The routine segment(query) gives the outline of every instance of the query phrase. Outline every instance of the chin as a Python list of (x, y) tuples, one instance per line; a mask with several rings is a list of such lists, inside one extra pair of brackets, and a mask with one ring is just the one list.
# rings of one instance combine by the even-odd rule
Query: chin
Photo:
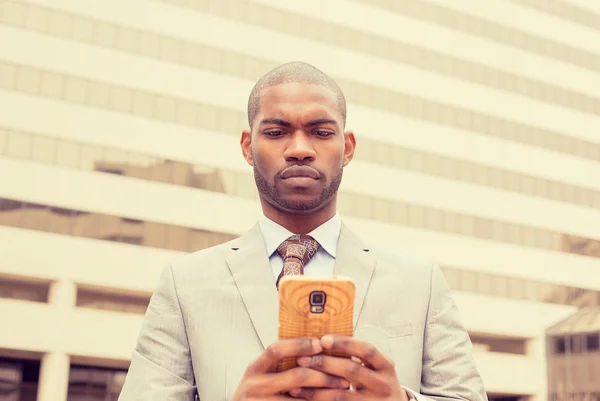
[(286, 197), (270, 202), (273, 206), (287, 213), (296, 214), (311, 214), (321, 209), (329, 203), (328, 200), (323, 201), (320, 197), (296, 196), (291, 197)]

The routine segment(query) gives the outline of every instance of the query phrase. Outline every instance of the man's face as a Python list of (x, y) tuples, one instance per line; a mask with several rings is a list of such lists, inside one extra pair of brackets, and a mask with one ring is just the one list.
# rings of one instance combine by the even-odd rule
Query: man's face
[(250, 142), (244, 152), (249, 163), (253, 165), (256, 184), (262, 198), (276, 209), (293, 213), (308, 213), (318, 210), (333, 200), (341, 183), (343, 167), (349, 162), (352, 156), (354, 139), (352, 134), (343, 134), (343, 119), (335, 92), (317, 85), (298, 83), (287, 83), (264, 88), (261, 93), (260, 108), (251, 128)]

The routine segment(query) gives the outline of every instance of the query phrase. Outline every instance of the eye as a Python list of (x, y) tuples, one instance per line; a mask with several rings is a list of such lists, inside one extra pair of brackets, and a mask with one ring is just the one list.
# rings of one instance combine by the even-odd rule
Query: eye
[(332, 135), (334, 135), (334, 133), (329, 131), (317, 130), (319, 131), (315, 131), (314, 134), (320, 137), (326, 137)]
[(283, 131), (265, 131), (264, 134), (271, 137), (279, 137), (283, 135), (284, 134)]

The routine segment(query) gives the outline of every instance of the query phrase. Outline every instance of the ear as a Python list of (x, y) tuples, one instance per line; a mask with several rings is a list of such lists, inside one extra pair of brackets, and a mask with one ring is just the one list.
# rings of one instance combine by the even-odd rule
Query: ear
[(241, 136), (240, 143), (242, 151), (243, 156), (249, 165), (253, 167), (253, 158), (251, 145), (252, 139), (252, 133), (248, 130), (244, 130)]
[(344, 138), (345, 142), (344, 147), (344, 160), (343, 165), (344, 167), (348, 165), (353, 158), (355, 150), (356, 144), (355, 137), (353, 132), (349, 131), (344, 134)]

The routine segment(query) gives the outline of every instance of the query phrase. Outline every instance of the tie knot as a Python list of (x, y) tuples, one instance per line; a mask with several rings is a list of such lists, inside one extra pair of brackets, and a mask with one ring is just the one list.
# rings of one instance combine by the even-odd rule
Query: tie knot
[(303, 266), (315, 255), (320, 247), (320, 244), (315, 239), (308, 235), (293, 235), (281, 243), (277, 250), (277, 252), (285, 262), (290, 260), (292, 258), (297, 259), (301, 264)]

